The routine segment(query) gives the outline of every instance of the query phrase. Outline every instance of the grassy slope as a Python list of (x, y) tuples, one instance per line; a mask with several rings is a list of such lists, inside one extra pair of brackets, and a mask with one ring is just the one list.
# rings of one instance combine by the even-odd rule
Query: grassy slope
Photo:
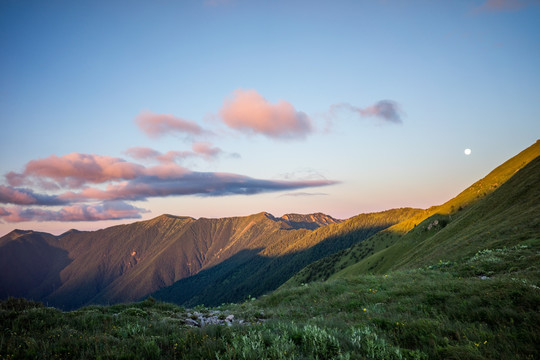
[(508, 180), (518, 171), (534, 159), (540, 156), (540, 140), (534, 144), (498, 167), (454, 198), (439, 206), (434, 206), (403, 221), (348, 249), (325, 258), (306, 267), (288, 281), (287, 284), (292, 286), (313, 281), (320, 281), (328, 279), (331, 275), (372, 256), (378, 254), (369, 260), (369, 265), (365, 262), (361, 265), (362, 271), (373, 271), (377, 268), (382, 272), (393, 264), (390, 262), (400, 256), (403, 251), (408, 251), (409, 246), (414, 246), (415, 242), (431, 236), (435, 232), (420, 234), (414, 226), (426, 227), (431, 223), (438, 219), (448, 222), (452, 222), (461, 217), (461, 213), (491, 193)]
[(436, 214), (427, 219), (401, 238), (393, 245), (339, 272), (335, 276), (354, 276), (360, 273), (382, 273), (393, 269), (412, 268), (439, 261), (451, 261), (475, 254), (478, 250), (514, 246), (525, 240), (540, 237), (540, 167), (540, 156), (523, 168), (495, 191), (462, 211), (452, 215)]

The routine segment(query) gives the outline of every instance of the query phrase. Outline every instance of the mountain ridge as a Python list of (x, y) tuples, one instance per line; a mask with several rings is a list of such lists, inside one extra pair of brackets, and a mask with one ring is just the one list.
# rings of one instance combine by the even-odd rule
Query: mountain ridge
[[(155, 291), (171, 285), (181, 279), (193, 276), (203, 270), (211, 268), (234, 256), (240, 265), (257, 255), (278, 257), (288, 252), (302, 252), (324, 240), (320, 237), (308, 238), (311, 233), (325, 226), (339, 225), (341, 221), (321, 213), (309, 214), (289, 214), (278, 218), (267, 212), (262, 212), (248, 216), (220, 218), (198, 218), (165, 214), (151, 219), (94, 231), (80, 231), (72, 229), (58, 236), (29, 230), (15, 230), (0, 239), (0, 251), (11, 260), (12, 270), (0, 273), (0, 285), (5, 291), (4, 296), (25, 296), (67, 309), (75, 308), (90, 303), (113, 303), (137, 300)], [(43, 262), (41, 269), (31, 267), (28, 276), (18, 276), (26, 270), (13, 265), (17, 261), (24, 263), (35, 261), (28, 258), (39, 257), (39, 252), (29, 249), (43, 247), (65, 255), (69, 262), (62, 260), (59, 266)], [(15, 241), (24, 242), (28, 254), (9, 246), (5, 246)], [(44, 291), (37, 293), (31, 289), (36, 287), (35, 278), (42, 279)], [(348, 239), (339, 246), (348, 246), (358, 239)], [(39, 277), (39, 272), (52, 273), (45, 278)], [(325, 248), (326, 254), (334, 252), (332, 248)], [(14, 282), (33, 286), (14, 286)]]
[(540, 156), (540, 139), (533, 144), (495, 168), (484, 177), (462, 191), (455, 197), (440, 205), (433, 206), (384, 230), (363, 242), (355, 245), (348, 249), (334, 254), (311, 264), (302, 270), (288, 281), (286, 286), (298, 285), (307, 282), (324, 280), (350, 266), (360, 266), (356, 264), (378, 253), (379, 253), (363, 271), (373, 271), (378, 268), (383, 271), (382, 263), (386, 263), (390, 267), (388, 255), (384, 260), (380, 260), (384, 252), (394, 251), (398, 254), (408, 248), (405, 244), (403, 249), (398, 250), (400, 241), (407, 239), (406, 235), (412, 236), (414, 232), (423, 227), (427, 228), (437, 222), (435, 226), (439, 229), (449, 223), (456, 214), (458, 215), (494, 192), (503, 184), (510, 180), (517, 173)]

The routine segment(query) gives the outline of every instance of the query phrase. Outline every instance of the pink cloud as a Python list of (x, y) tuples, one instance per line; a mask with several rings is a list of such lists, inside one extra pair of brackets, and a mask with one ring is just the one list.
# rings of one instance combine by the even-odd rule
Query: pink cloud
[(215, 147), (211, 144), (207, 142), (195, 142), (192, 146), (192, 151), (169, 151), (164, 154), (151, 148), (141, 147), (137, 147), (129, 148), (125, 153), (134, 159), (155, 161), (163, 163), (169, 163), (185, 159), (191, 157), (201, 157), (207, 160), (211, 160), (216, 158), (224, 152), (219, 147)]
[(282, 100), (275, 104), (270, 103), (254, 90), (242, 90), (240, 89), (235, 91), (231, 97), (226, 100), (220, 112), (221, 117), (227, 126), (242, 132), (261, 134), (273, 138), (281, 139), (294, 138), (303, 138), (313, 131), (311, 120), (305, 113), (297, 111), (290, 103)]
[(53, 155), (43, 159), (33, 160), (28, 162), (23, 173), (19, 174), (11, 173), (6, 176), (7, 181), (14, 186), (23, 183), (32, 183), (31, 178), (37, 179), (41, 181), (54, 180), (59, 186), (79, 187), (87, 183), (102, 183), (113, 180), (128, 179), (132, 179), (142, 174), (144, 170), (143, 166), (128, 162), (122, 159), (114, 157), (89, 154), (72, 153), (60, 157)]
[(18, 206), (7, 208), (0, 208), (0, 221), (6, 222), (43, 221), (98, 221), (109, 220), (132, 219), (141, 218), (141, 214), (149, 211), (136, 207), (121, 201), (112, 201), (97, 205), (78, 204), (64, 207), (57, 211), (53, 210), (46, 210), (38, 208), (23, 208)]
[(133, 147), (126, 150), (125, 154), (132, 158), (142, 160), (149, 159), (153, 159), (160, 155), (161, 155), (161, 153), (153, 149), (145, 147)]
[(155, 166), (146, 169), (145, 174), (150, 177), (155, 177), (163, 179), (170, 179), (177, 178), (181, 177), (190, 172), (191, 171), (175, 163), (169, 162), (170, 163), (165, 163)]
[(155, 138), (172, 133), (178, 133), (192, 136), (197, 135), (201, 135), (209, 133), (201, 127), (195, 122), (183, 119), (170, 114), (156, 114), (149, 112), (143, 112), (137, 116), (135, 120), (140, 129), (150, 137)]
[(194, 153), (202, 156), (206, 158), (207, 159), (212, 159), (217, 157), (223, 153), (223, 151), (218, 147), (213, 147), (212, 144), (205, 142), (195, 142), (197, 143), (193, 143), (192, 148)]
[(169, 151), (164, 154), (156, 150), (150, 148), (142, 147), (134, 147), (128, 149), (125, 153), (129, 156), (135, 159), (142, 160), (146, 160), (155, 161), (163, 163), (167, 163), (176, 161), (194, 155), (191, 151)]
[(474, 12), (491, 12), (512, 11), (521, 9), (533, 4), (540, 4), (540, 1), (536, 0), (487, 0), (479, 6), (474, 9)]
[(155, 157), (156, 160), (164, 164), (173, 162), (184, 159), (193, 155), (190, 151), (169, 151), (167, 152), (159, 155)]
[(11, 171), (5, 175), (5, 177), (8, 183), (13, 186), (20, 186), (24, 184), (24, 175)]
[(10, 187), (0, 185), (0, 203), (9, 203), (25, 205), (32, 204), (36, 204), (36, 198), (30, 194), (26, 192), (21, 191), (21, 189), (17, 189)]

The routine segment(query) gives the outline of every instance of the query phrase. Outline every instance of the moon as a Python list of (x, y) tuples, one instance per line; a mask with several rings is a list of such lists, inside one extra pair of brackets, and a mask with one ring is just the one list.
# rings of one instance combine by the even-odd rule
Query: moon
[(464, 150), (464, 154), (466, 155), (470, 155), (472, 151), (470, 151), (472, 150), (468, 148)]

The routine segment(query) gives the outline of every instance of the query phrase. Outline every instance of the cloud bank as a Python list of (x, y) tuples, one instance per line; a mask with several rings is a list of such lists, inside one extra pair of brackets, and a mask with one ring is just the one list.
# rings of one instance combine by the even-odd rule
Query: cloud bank
[[(11, 181), (10, 186), (0, 185), (0, 203), (17, 205), (0, 209), (0, 220), (9, 222), (30, 221), (91, 221), (134, 218), (139, 218), (146, 210), (129, 205), (126, 201), (142, 201), (155, 197), (194, 195), (204, 196), (251, 195), (266, 192), (288, 191), (336, 184), (333, 180), (272, 180), (258, 179), (238, 174), (213, 172), (194, 172), (175, 163), (161, 158), (159, 165), (147, 167), (118, 158), (91, 154), (72, 153), (60, 157), (53, 155), (48, 158), (30, 161), (22, 173), (9, 173), (5, 180)], [(216, 156), (220, 151), (207, 143), (196, 143), (193, 152), (205, 156)], [(146, 148), (135, 148), (130, 151), (134, 156), (159, 158), (168, 155)], [(43, 183), (53, 184), (58, 191), (53, 194), (40, 193), (33, 189), (18, 187), (23, 184), (38, 186)], [(37, 206), (41, 207), (64, 206), (60, 211), (40, 208), (24, 208), (20, 206)]]
[(250, 134), (259, 134), (276, 139), (281, 139), (304, 138), (313, 131), (311, 119), (304, 113), (295, 109), (291, 104), (283, 100), (275, 104), (270, 103), (255, 90), (243, 90), (239, 89), (234, 92), (231, 97), (227, 99), (219, 113), (224, 123), (229, 127), (238, 131)]

